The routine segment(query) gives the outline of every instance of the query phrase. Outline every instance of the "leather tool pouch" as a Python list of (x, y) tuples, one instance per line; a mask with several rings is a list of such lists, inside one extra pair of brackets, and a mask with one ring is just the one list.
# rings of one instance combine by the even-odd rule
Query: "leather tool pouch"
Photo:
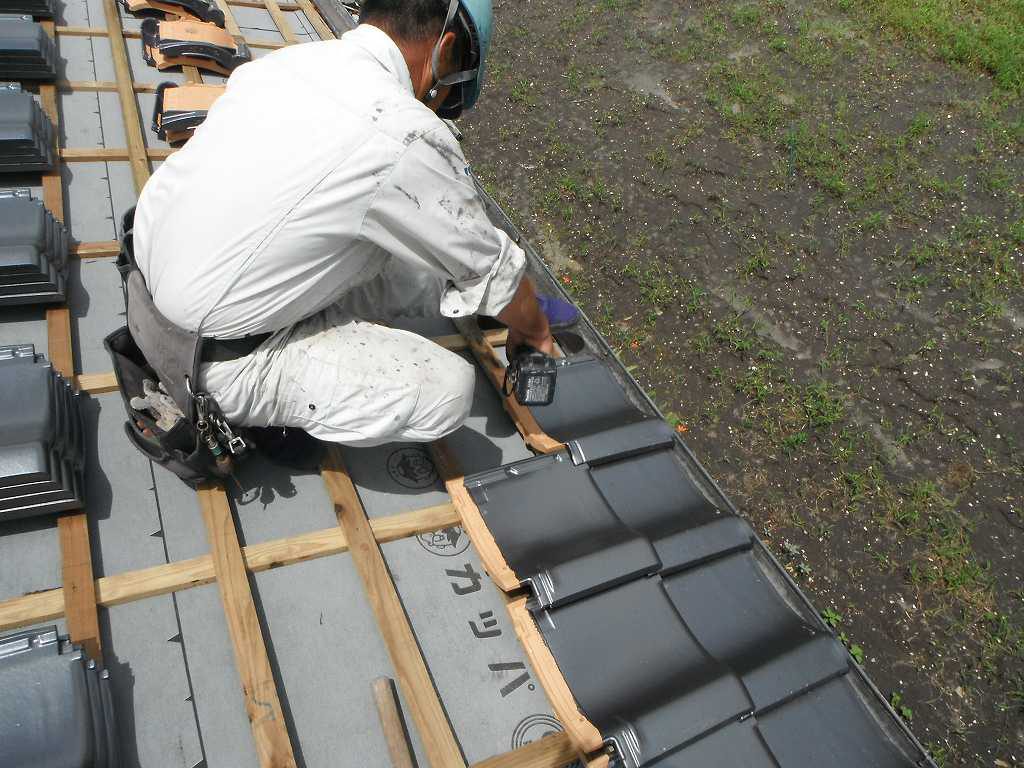
[[(131, 226), (134, 212), (134, 208), (125, 215), (122, 248), (116, 265), (121, 273), (127, 304), (128, 324), (105, 337), (104, 344), (111, 358), (128, 418), (125, 424), (125, 431), (130, 441), (151, 460), (171, 471), (192, 487), (223, 477), (230, 469), (230, 462), (218, 462), (197, 426), (198, 418), (195, 394), (191, 388), (198, 379), (203, 338), (196, 333), (184, 331), (168, 321), (156, 308), (142, 276), (134, 263)], [(149, 412), (135, 410), (130, 404), (132, 397), (143, 396), (143, 379), (160, 382), (185, 415), (168, 430), (161, 429)], [(215, 402), (207, 396), (207, 405), (220, 415)]]

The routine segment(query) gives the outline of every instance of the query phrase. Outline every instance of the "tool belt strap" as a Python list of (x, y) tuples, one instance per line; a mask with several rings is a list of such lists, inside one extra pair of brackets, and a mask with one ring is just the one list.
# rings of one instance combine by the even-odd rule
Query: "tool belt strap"
[(191, 421), (195, 419), (192, 389), (196, 384), (201, 355), (202, 339), (197, 333), (184, 330), (167, 320), (157, 308), (141, 274), (138, 269), (130, 269), (126, 284), (128, 300), (127, 323), (130, 333), (152, 369), (158, 375), (166, 390)]

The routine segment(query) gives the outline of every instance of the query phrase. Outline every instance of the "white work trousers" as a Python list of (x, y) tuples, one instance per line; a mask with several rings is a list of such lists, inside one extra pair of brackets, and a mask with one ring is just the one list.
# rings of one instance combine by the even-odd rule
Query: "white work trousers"
[(201, 371), (205, 387), (214, 396), (230, 423), (241, 426), (277, 426), (302, 428), (317, 439), (349, 445), (371, 446), (392, 441), (434, 441), (460, 427), (470, 411), (475, 381), (475, 368), (460, 356), (419, 335), (382, 325), (397, 316), (438, 315), (442, 281), (427, 273), (412, 273), (407, 266), (392, 264), (371, 281), (353, 289), (337, 303), (295, 325), (274, 334), (249, 355), (233, 361), (203, 364)]

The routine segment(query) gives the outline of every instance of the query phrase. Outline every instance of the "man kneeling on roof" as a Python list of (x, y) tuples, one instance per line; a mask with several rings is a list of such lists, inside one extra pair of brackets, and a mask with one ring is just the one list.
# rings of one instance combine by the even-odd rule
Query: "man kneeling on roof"
[(364, 0), (359, 27), (336, 40), (290, 46), (237, 69), (195, 136), (156, 171), (141, 193), (134, 219), (135, 258), (158, 310), (175, 325), (217, 341), (205, 344), (200, 386), (212, 394), (231, 425), (299, 428), (319, 439), (351, 445), (372, 445), (394, 440), (431, 441), (457, 429), (469, 414), (475, 381), (473, 366), (422, 336), (388, 326), (399, 315), (494, 316), (509, 327), (509, 345), (526, 344), (550, 354), (553, 350), (549, 319), (571, 323), (576, 309), (558, 300), (537, 296), (525, 272), (525, 253), (488, 220), (461, 149), (442, 117), (453, 118), (474, 105), (481, 87), (492, 22), (490, 0)]

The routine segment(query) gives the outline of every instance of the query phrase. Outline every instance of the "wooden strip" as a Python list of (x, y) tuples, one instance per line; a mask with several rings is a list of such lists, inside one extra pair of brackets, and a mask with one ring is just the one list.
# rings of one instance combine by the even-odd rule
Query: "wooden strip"
[[(301, 10), (307, 19), (317, 32), (321, 39), (326, 40), (335, 39), (335, 35), (310, 0), (297, 0), (296, 10)], [(286, 7), (284, 5), (280, 5), (283, 11)]]
[[(94, 583), (98, 604), (104, 606), (116, 605), (211, 583), (215, 578), (212, 559), (208, 555), (100, 578)], [(339, 528), (335, 526), (327, 529), (247, 546), (242, 551), (247, 569), (254, 573), (348, 551), (347, 541)], [(378, 542), (384, 543), (441, 529), (459, 524), (459, 517), (451, 504), (442, 504), (422, 509), (371, 520), (371, 527)], [(61, 588), (26, 595), (0, 602), (0, 632), (63, 616), (64, 600)]]
[(81, 644), (90, 658), (100, 664), (102, 660), (101, 646), (96, 605), (96, 600), (87, 517), (83, 512), (58, 517), (58, 528), (62, 557), (62, 574), (64, 609), (69, 634), (72, 641)]
[[(69, 634), (73, 642), (80, 643), (93, 660), (102, 663), (101, 645), (95, 599), (95, 589), (87, 518), (83, 512), (79, 512), (58, 517), (58, 532), (62, 555), (62, 600)], [(75, 374), (69, 309), (65, 306), (49, 308), (46, 313), (48, 341), (48, 356), (56, 371), (69, 379)], [(65, 222), (64, 196), (59, 159), (53, 169), (42, 176), (43, 200), (46, 207), (58, 221)], [(55, 149), (59, 151), (60, 117), (57, 101), (57, 88), (52, 84), (42, 84), (39, 88), (40, 102), (54, 129)], [(40, 24), (51, 39), (56, 34), (53, 21), (45, 21)]]
[[(65, 148), (60, 151), (60, 158), (66, 162), (95, 162), (132, 161), (132, 151), (127, 148), (97, 148)], [(174, 148), (153, 148), (143, 151), (144, 156), (152, 160), (164, 160), (177, 150)], [(137, 168), (137, 163), (132, 166)]]
[(84, 392), (92, 394), (101, 394), (116, 391), (120, 388), (113, 371), (96, 374), (81, 374), (76, 377), (76, 381), (79, 389)]
[(346, 471), (339, 448), (331, 446), (322, 474), (333, 502), (340, 526), (348, 539), (353, 560), (362, 580), (406, 702), (409, 706), (430, 765), (434, 768), (454, 768), (465, 763), (395, 587), (356, 490)]
[[(117, 89), (117, 83), (113, 81), (71, 81), (64, 80), (56, 82), (57, 87), (60, 92), (115, 92)], [(133, 89), (135, 93), (155, 93), (157, 84), (141, 83), (137, 82), (133, 84)]]
[(33, 593), (6, 600), (0, 604), (0, 631), (4, 631), (30, 625), (36, 623), (57, 619), (63, 616), (65, 612), (65, 607), (62, 587)]
[(378, 677), (372, 683), (373, 695), (393, 768), (416, 768), (412, 749), (401, 713), (397, 693), (392, 679), (385, 677)]
[[(265, 9), (264, 3), (259, 0), (228, 0), (229, 6)], [(296, 11), (301, 10), (300, 5), (289, 3), (280, 3), (279, 6), (282, 11)]]
[[(42, 180), (44, 204), (53, 216), (60, 222), (65, 222), (65, 215), (62, 180), (59, 162), (51, 171), (45, 172), (42, 176)], [(57, 94), (55, 86), (51, 84), (40, 84), (39, 89), (40, 100), (43, 110), (49, 118), (54, 128), (54, 148), (59, 151), (60, 125), (60, 117), (57, 102)], [(41, 25), (48, 35), (53, 39), (55, 27), (53, 21), (42, 21)]]
[(81, 36), (104, 37), (108, 35), (108, 30), (96, 27), (72, 26), (55, 26), (55, 33), (59, 36)]
[(212, 552), (212, 558), (244, 695), (245, 703), (256, 746), (256, 752), (260, 765), (269, 768), (289, 768), (296, 765), (290, 740), (265, 645), (232, 515), (224, 491), (216, 487), (201, 487), (198, 494)]
[(578, 758), (578, 754), (572, 744), (570, 737), (564, 732), (550, 734), (537, 741), (528, 744), (515, 750), (476, 763), (470, 768), (562, 768), (575, 762)]
[(507, 609), (520, 642), (524, 647), (555, 714), (579, 751), (587, 753), (602, 749), (603, 739), (599, 731), (579, 710), (575, 700), (559, 668), (526, 607), (526, 597), (508, 602)]
[(208, 554), (198, 557), (101, 578), (96, 581), (97, 604), (106, 607), (110, 607), (212, 583), (217, 578), (212, 558)]
[(287, 46), (290, 43), (278, 41), (258, 40), (247, 40), (245, 41), (250, 48), (279, 49)]
[(442, 439), (428, 445), (432, 459), (439, 474), (443, 479), (453, 505), (459, 514), (462, 526), (471, 539), (487, 572), (498, 587), (507, 593), (516, 590), (522, 586), (522, 582), (507, 563), (475, 503), (466, 489), (455, 460), (447, 444)]
[(186, 81), (190, 83), (197, 83), (201, 84), (203, 82), (202, 77), (197, 67), (189, 65), (183, 65), (181, 68)]
[[(461, 334), (453, 334), (451, 335), (439, 336), (431, 338), (434, 342), (450, 350), (457, 351), (468, 349), (469, 345), (465, 337)], [(504, 346), (507, 340), (508, 330), (504, 329), (492, 329), (484, 332), (484, 337), (490, 345), (495, 347)]]
[(223, 12), (225, 19), (225, 29), (233, 36), (242, 37), (242, 33), (226, 0), (216, 0), (216, 4)]
[(65, 305), (48, 309), (46, 315), (48, 330), (48, 356), (56, 371), (69, 380), (74, 379), (74, 368), (70, 322), (70, 311)]
[(71, 256), (81, 259), (87, 259), (112, 256), (118, 255), (120, 251), (120, 243), (115, 240), (110, 241), (103, 241), (79, 243), (71, 246), (70, 252)]
[(150, 175), (150, 168), (145, 143), (141, 129), (138, 105), (135, 97), (124, 33), (114, 0), (103, 0), (103, 5), (122, 114), (130, 165), (137, 194), (140, 193)]
[(270, 14), (274, 22), (287, 44), (296, 44), (298, 40), (290, 23), (275, 0), (263, 0), (265, 8)]
[[(481, 331), (474, 317), (453, 319), (454, 323), (466, 340), (471, 351), (492, 382), (497, 391), (501, 393), (506, 368), (497, 357), (493, 348)], [(529, 408), (518, 403), (515, 398), (501, 395), (503, 406), (527, 444), (532, 449), (541, 453), (554, 453), (564, 449), (564, 444), (548, 436), (539, 426)]]

